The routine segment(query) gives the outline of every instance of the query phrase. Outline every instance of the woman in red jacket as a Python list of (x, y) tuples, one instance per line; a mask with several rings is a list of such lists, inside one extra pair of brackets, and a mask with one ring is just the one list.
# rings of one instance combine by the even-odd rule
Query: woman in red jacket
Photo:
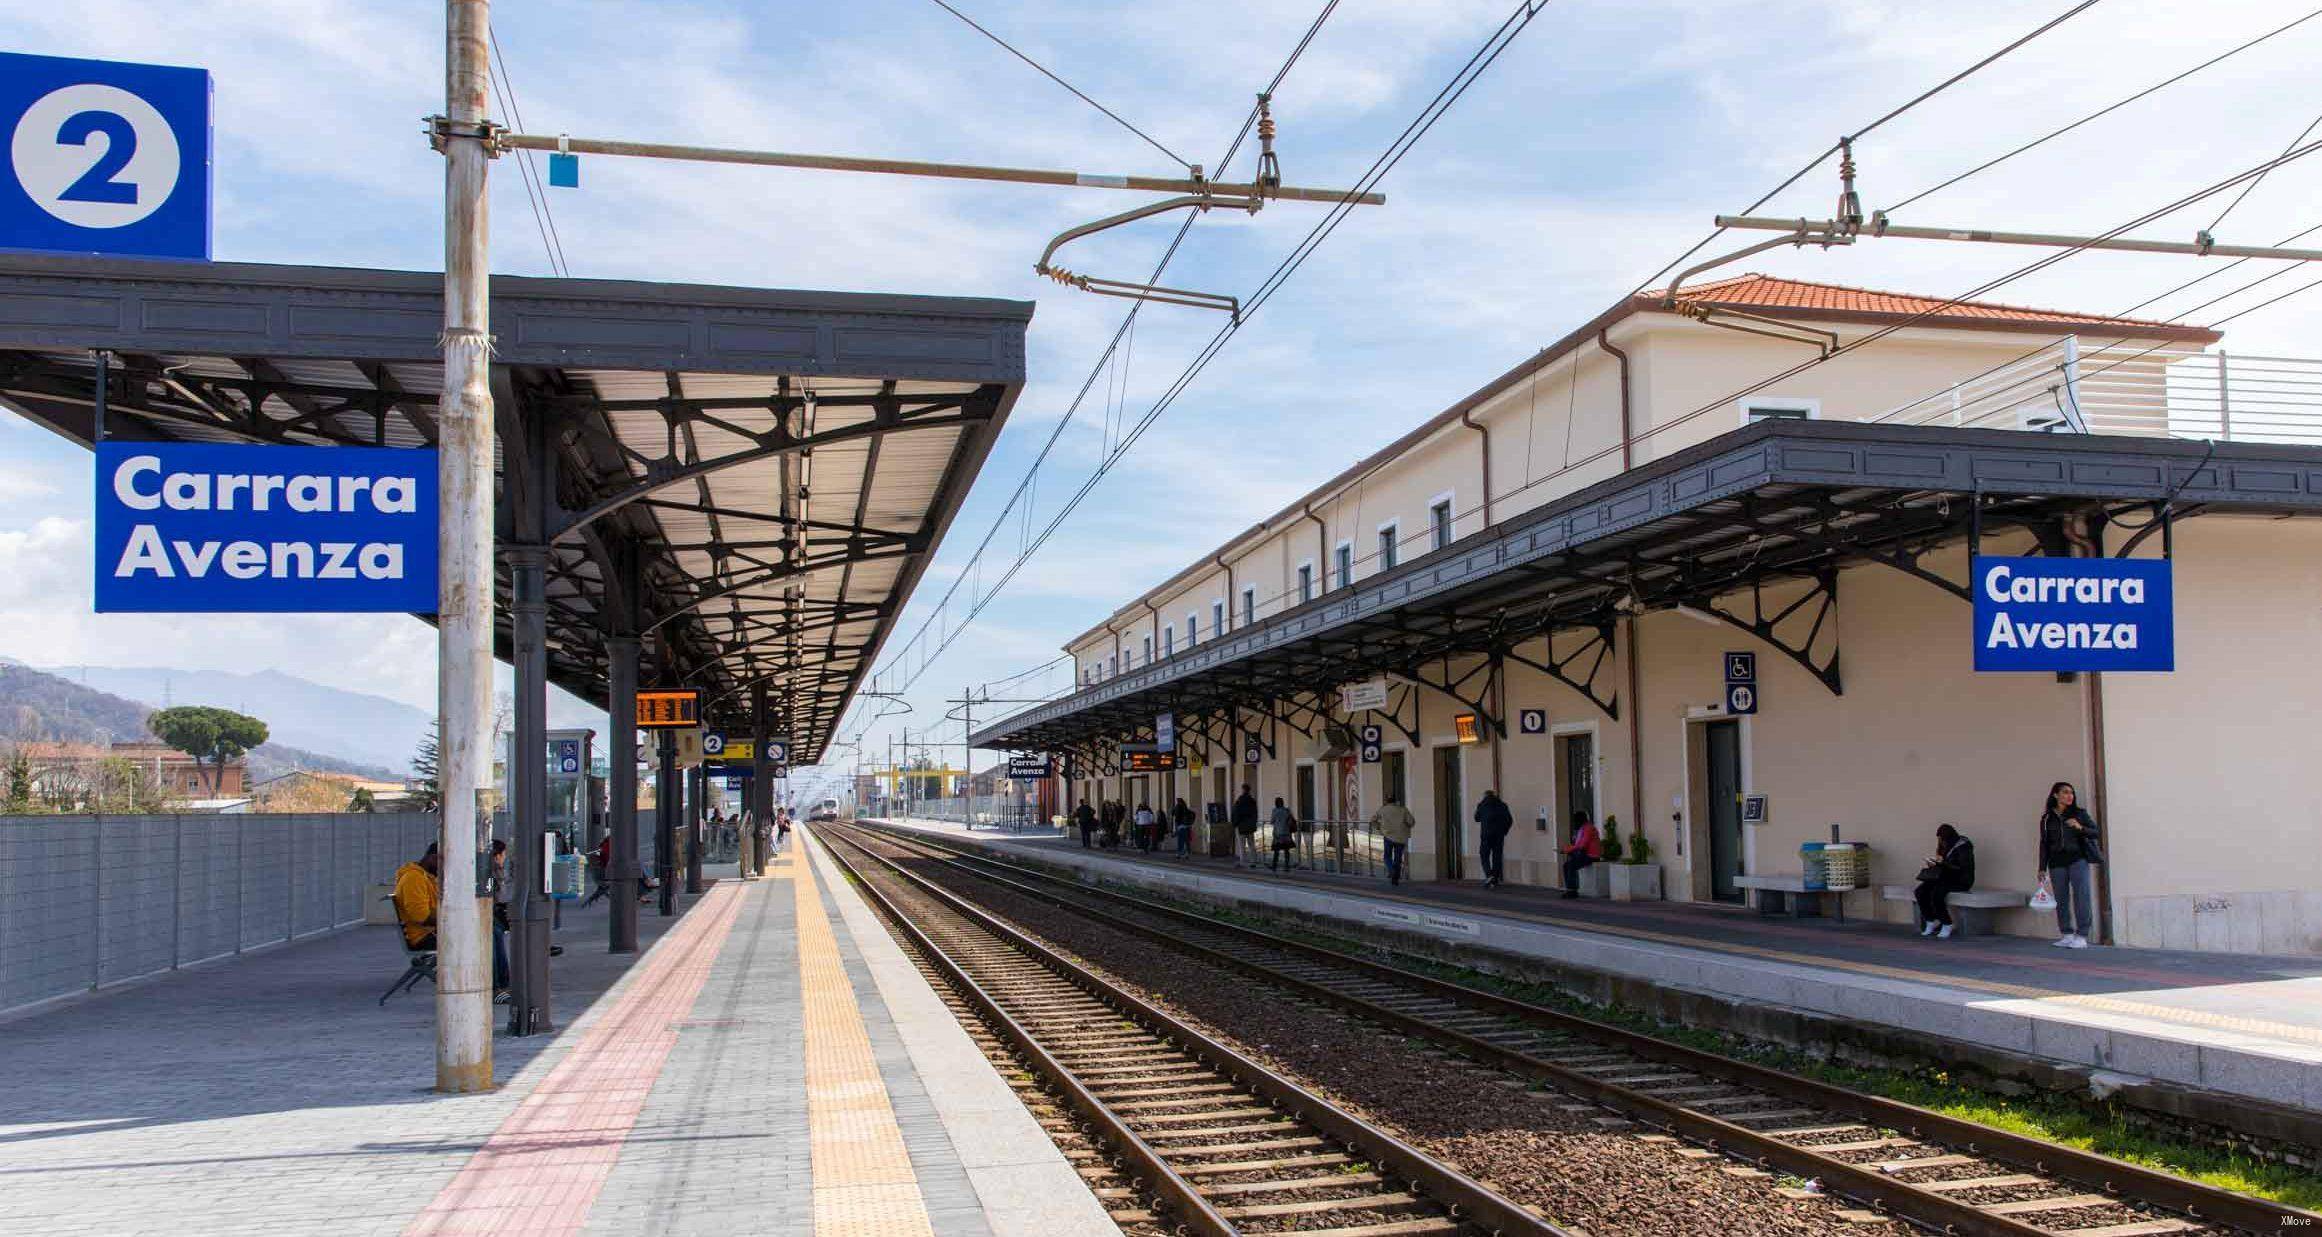
[(1601, 836), (1586, 811), (1577, 809), (1572, 814), (1573, 836), (1571, 844), (1560, 848), (1565, 898), (1571, 899), (1579, 897), (1579, 875), (1582, 870), (1596, 863), (1601, 857)]

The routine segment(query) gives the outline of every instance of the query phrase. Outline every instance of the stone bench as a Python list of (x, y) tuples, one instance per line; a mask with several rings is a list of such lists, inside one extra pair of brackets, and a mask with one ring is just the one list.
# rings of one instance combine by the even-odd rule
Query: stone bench
[(1841, 922), (1845, 921), (1845, 895), (1858, 890), (1808, 889), (1802, 874), (1737, 875), (1732, 882), (1738, 888), (1750, 891), (1755, 906), (1762, 914), (1775, 915), (1786, 913), (1798, 918), (1824, 914)]
[[(2030, 903), (2030, 891), (1979, 888), (1968, 891), (1954, 891), (1947, 896), (1947, 904), (1954, 913), (1954, 936), (1990, 934), (1993, 911), (2025, 907)], [(1881, 901), (1898, 901), (1913, 904), (1913, 927), (1924, 929), (1924, 923), (1916, 907), (1916, 885), (1882, 885)]]

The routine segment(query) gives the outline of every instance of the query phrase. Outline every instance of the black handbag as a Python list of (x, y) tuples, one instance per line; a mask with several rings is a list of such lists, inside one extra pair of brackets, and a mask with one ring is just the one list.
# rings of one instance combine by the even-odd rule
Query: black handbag
[(1941, 864), (1931, 863), (1923, 867), (1918, 873), (1917, 880), (1921, 883), (1935, 881), (1941, 879), (1945, 871)]

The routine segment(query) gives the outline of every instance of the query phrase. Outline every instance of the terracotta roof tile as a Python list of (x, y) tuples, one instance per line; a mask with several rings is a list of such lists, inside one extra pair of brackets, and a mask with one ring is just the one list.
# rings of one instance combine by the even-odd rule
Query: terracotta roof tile
[[(2095, 315), (1981, 301), (1966, 301), (1946, 306), (1942, 298), (1774, 277), (1754, 272), (1723, 280), (1684, 287), (1681, 301), (1745, 309), (1766, 309), (1907, 317), (1927, 313), (1933, 318), (1970, 319), (1989, 322), (2070, 323), (2188, 331), (2185, 324)], [(1640, 298), (1658, 304), (1665, 289), (1640, 294)]]

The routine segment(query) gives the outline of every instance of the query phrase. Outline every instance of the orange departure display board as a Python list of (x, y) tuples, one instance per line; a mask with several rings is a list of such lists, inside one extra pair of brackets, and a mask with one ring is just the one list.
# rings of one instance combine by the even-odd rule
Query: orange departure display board
[(1473, 713), (1460, 713), (1453, 716), (1452, 720), (1457, 741), (1462, 745), (1473, 745), (1480, 743), (1481, 735), (1477, 715)]
[(641, 690), (636, 693), (636, 726), (641, 729), (691, 729), (699, 726), (699, 690), (680, 690)]
[(1180, 768), (1179, 757), (1174, 753), (1162, 753), (1150, 749), (1124, 748), (1121, 753), (1121, 766), (1124, 773), (1139, 773), (1168, 771)]

